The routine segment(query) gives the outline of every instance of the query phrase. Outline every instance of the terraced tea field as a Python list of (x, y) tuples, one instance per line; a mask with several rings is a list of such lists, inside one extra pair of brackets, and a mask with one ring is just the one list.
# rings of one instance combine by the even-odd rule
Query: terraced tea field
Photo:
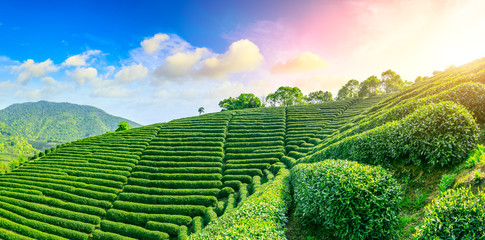
[[(373, 136), (367, 131), (393, 125), (397, 130), (419, 106), (451, 100), (463, 105), (483, 125), (484, 97), (480, 94), (471, 102), (460, 96), (474, 96), (484, 89), (485, 65), (482, 60), (436, 76), (396, 94), (354, 99), (320, 104), (227, 111), (182, 119), (84, 139), (61, 145), (42, 154), (10, 173), (0, 176), (0, 239), (221, 239), (227, 239), (247, 231), (256, 239), (285, 239), (286, 215), (291, 201), (289, 177), (289, 170), (299, 164), (321, 161), (317, 157), (332, 153), (329, 149), (337, 149), (355, 138)], [(357, 152), (349, 152), (349, 160), (356, 156)], [(348, 149), (341, 147), (342, 154)]]

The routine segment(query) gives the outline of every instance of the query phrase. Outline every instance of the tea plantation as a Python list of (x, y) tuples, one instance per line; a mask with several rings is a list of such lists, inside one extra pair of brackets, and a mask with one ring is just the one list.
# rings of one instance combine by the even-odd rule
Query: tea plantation
[(188, 118), (87, 138), (61, 145), (38, 154), (15, 170), (0, 177), (0, 239), (248, 239), (441, 239), (479, 239), (485, 237), (485, 193), (479, 190), (485, 186), (485, 152), (483, 147), (485, 116), (485, 58), (463, 66), (452, 68), (418, 82), (398, 93), (318, 104), (226, 111)]

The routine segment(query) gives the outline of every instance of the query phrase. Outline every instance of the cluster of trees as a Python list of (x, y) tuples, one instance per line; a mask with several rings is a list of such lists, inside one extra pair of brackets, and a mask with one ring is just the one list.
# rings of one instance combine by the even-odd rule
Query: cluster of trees
[(411, 85), (412, 82), (402, 80), (401, 76), (397, 74), (391, 70), (387, 70), (381, 74), (381, 79), (379, 79), (375, 76), (371, 76), (362, 82), (360, 83), (356, 80), (351, 80), (346, 83), (338, 92), (336, 100), (342, 100), (355, 97), (368, 97), (377, 95), (383, 93), (389, 93), (396, 92), (407, 86)]
[(267, 105), (270, 106), (285, 106), (320, 103), (338, 100), (343, 100), (356, 97), (369, 97), (384, 93), (391, 93), (396, 92), (407, 86), (411, 85), (413, 82), (405, 81), (399, 75), (390, 69), (381, 74), (381, 80), (376, 76), (372, 76), (361, 82), (353, 79), (348, 81), (338, 92), (337, 96), (334, 98), (331, 92), (319, 90), (319, 91), (312, 92), (305, 96), (298, 87), (293, 87), (283, 86), (278, 88), (276, 92), (268, 94), (265, 99), (264, 103), (257, 97), (253, 94), (249, 93), (242, 93), (239, 97), (235, 98), (230, 97), (219, 102), (219, 106), (224, 110), (234, 110), (248, 108), (255, 108)]

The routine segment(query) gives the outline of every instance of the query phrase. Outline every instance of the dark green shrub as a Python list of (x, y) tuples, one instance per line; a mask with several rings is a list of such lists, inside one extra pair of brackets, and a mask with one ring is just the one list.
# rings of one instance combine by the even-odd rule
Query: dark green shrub
[(132, 177), (149, 179), (152, 180), (221, 180), (223, 176), (219, 173), (211, 174), (212, 173), (205, 174), (207, 173), (197, 173), (199, 174), (191, 173), (156, 173), (140, 172), (136, 172), (131, 175)]
[(202, 217), (198, 216), (193, 218), (192, 227), (192, 232), (195, 233), (201, 232), (204, 227), (204, 221)]
[(148, 221), (146, 224), (145, 228), (151, 230), (164, 232), (170, 234), (168, 235), (176, 236), (178, 235), (179, 227), (179, 225), (176, 225), (176, 224), (160, 222)]
[(376, 165), (378, 164), (389, 165), (394, 161), (399, 160), (417, 165), (446, 166), (458, 164), (466, 159), (476, 144), (479, 129), (472, 115), (462, 106), (452, 102), (442, 102), (437, 104), (431, 104), (420, 108), (402, 120), (391, 122), (363, 133), (346, 138), (339, 142), (333, 144), (314, 154), (302, 159), (301, 162), (316, 162), (333, 158), (343, 158)]
[(460, 188), (458, 189), (451, 189), (441, 194), (430, 204), (425, 207), (425, 213), (423, 223), (418, 227), (416, 236), (418, 240), (433, 239), (481, 239), (485, 238), (485, 192), (480, 191), (475, 196), (469, 188)]
[(234, 189), (230, 187), (225, 187), (219, 192), (218, 197), (219, 198), (223, 198), (227, 197), (231, 194), (235, 193)]
[(136, 203), (121, 201), (118, 200), (113, 203), (113, 207), (116, 209), (123, 210), (129, 212), (137, 212), (155, 214), (167, 214), (184, 215), (192, 217), (198, 216), (202, 216), (205, 214), (206, 208), (205, 206), (197, 205), (168, 205), (148, 204)]
[(123, 192), (126, 193), (139, 193), (155, 195), (196, 195), (213, 196), (217, 196), (220, 191), (221, 190), (217, 188), (201, 189), (180, 189), (158, 188), (152, 188), (139, 186), (129, 185), (128, 185), (123, 188)]
[[(12, 198), (24, 200), (30, 202), (35, 202), (39, 204), (43, 204), (77, 212), (82, 213), (90, 214), (90, 215), (104, 216), (106, 213), (104, 209), (86, 205), (78, 204), (67, 202), (58, 199), (42, 196), (37, 195), (33, 195), (30, 193), (26, 193), (28, 194), (20, 193), (17, 189), (16, 192), (5, 191), (1, 191), (0, 194), (3, 196), (7, 196)], [(98, 220), (96, 220), (95, 223), (99, 224)], [(86, 222), (91, 222), (89, 221), (86, 220)], [(97, 218), (94, 216), (93, 217)]]
[(150, 180), (138, 178), (129, 178), (129, 184), (147, 187), (170, 188), (184, 188), (188, 189), (207, 188), (222, 188), (222, 181), (205, 181), (207, 180), (199, 181), (194, 181), (172, 180)]
[(181, 215), (165, 214), (155, 214), (132, 212), (128, 212), (120, 210), (114, 209), (109, 209), (106, 215), (106, 219), (109, 220), (120, 222), (128, 223), (140, 226), (144, 226), (148, 221), (152, 221), (170, 223), (178, 225), (188, 225), (192, 222), (192, 218), (188, 216)]
[(303, 223), (313, 225), (327, 229), (341, 239), (390, 239), (397, 238), (396, 226), (398, 222), (399, 205), (402, 193), (399, 185), (385, 169), (379, 166), (364, 165), (359, 163), (345, 160), (326, 160), (322, 162), (310, 164), (301, 164), (294, 167), (291, 172), (291, 182), (294, 190), (295, 212)]
[(226, 187), (230, 187), (236, 191), (240, 191), (239, 190), (242, 184), (240, 181), (231, 180), (229, 181), (225, 181), (223, 186)]
[(178, 236), (178, 240), (187, 240), (188, 238), (188, 229), (185, 225), (179, 227)]
[(39, 152), (38, 156), (41, 157), (45, 156), (44, 152)]
[[(259, 169), (251, 169), (243, 168), (241, 169), (228, 169), (224, 171), (224, 175), (247, 175), (252, 177), (253, 176), (258, 176), (262, 177), (263, 175), (262, 171)], [(243, 164), (242, 166), (244, 166)]]
[(197, 205), (212, 206), (216, 206), (217, 202), (217, 198), (214, 196), (187, 195), (185, 196), (159, 195), (152, 195), (136, 193), (121, 193), (119, 196), (119, 200), (133, 202), (152, 204), (163, 204), (170, 205), (168, 204), (181, 205)]
[[(30, 237), (34, 239), (58, 240), (64, 240), (65, 238), (58, 236), (49, 234), (30, 227), (25, 224), (19, 224), (14, 221), (11, 221), (7, 219), (0, 217), (0, 226), (2, 226), (2, 229), (6, 229), (11, 231), (13, 232), (9, 232), (8, 231), (9, 235), (4, 234), (4, 235), (0, 234), (0, 237), (4, 237), (8, 236), (14, 232)], [(11, 238), (16, 240), (21, 238)]]
[(208, 207), (205, 214), (204, 219), (204, 223), (205, 221), (206, 225), (211, 222), (214, 221), (217, 217), (217, 213), (214, 211), (212, 207)]
[(223, 181), (239, 181), (243, 183), (250, 183), (252, 178), (250, 177), (252, 176), (244, 175), (225, 175), (222, 180)]
[(122, 235), (139, 239), (152, 240), (169, 240), (169, 235), (164, 232), (146, 230), (146, 229), (141, 227), (127, 224), (103, 220), (101, 223), (101, 230), (109, 232), (113, 232)]
[(92, 239), (95, 240), (136, 240), (133, 238), (127, 237), (117, 234), (108, 232), (104, 232), (100, 230), (96, 230), (93, 233), (93, 235)]

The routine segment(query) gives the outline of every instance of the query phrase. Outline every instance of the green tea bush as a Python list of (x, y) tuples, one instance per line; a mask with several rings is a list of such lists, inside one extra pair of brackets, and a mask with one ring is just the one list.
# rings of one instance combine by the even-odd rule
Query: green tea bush
[(281, 169), (274, 181), (267, 184), (262, 185), (257, 192), (247, 198), (239, 207), (232, 211), (228, 211), (223, 215), (207, 225), (200, 233), (192, 234), (189, 239), (195, 240), (202, 239), (200, 240), (212, 239), (216, 240), (221, 239), (274, 239), (283, 240), (287, 239), (285, 235), (285, 225), (287, 221), (286, 214), (291, 200), (289, 182), (289, 171), (286, 169)]
[(215, 220), (218, 216), (216, 212), (214, 211), (212, 207), (208, 207), (205, 214), (204, 218), (204, 222), (207, 224)]
[(128, 212), (120, 210), (114, 209), (109, 209), (106, 215), (106, 219), (109, 220), (121, 222), (128, 223), (140, 226), (144, 226), (148, 221), (164, 222), (179, 225), (188, 225), (192, 222), (192, 218), (188, 216), (181, 215), (165, 214), (152, 214), (146, 213)]
[(397, 231), (396, 226), (398, 222), (399, 205), (402, 193), (400, 186), (390, 173), (380, 166), (371, 166), (345, 160), (326, 160), (322, 162), (309, 164), (301, 164), (294, 167), (291, 172), (291, 181), (294, 191), (295, 213), (304, 224), (319, 226), (329, 230), (336, 236), (342, 239), (390, 239), (397, 238)]
[(164, 232), (146, 230), (146, 229), (141, 227), (127, 224), (103, 220), (101, 223), (101, 230), (108, 232), (113, 232), (122, 235), (134, 238), (148, 240), (169, 240), (169, 235)]
[(217, 202), (217, 198), (214, 196), (187, 195), (185, 196), (161, 195), (152, 195), (136, 193), (121, 193), (119, 196), (119, 200), (133, 202), (152, 204), (163, 204), (186, 205), (197, 205), (212, 206), (216, 206)]
[(217, 196), (220, 191), (221, 190), (217, 188), (201, 189), (180, 189), (158, 188), (152, 188), (139, 186), (129, 185), (128, 185), (123, 188), (123, 192), (126, 193), (138, 193), (156, 195), (196, 195), (213, 196)]
[(172, 236), (177, 236), (178, 234), (179, 229), (179, 225), (174, 224), (170, 223), (159, 222), (149, 221), (145, 226), (146, 229), (150, 230), (159, 231), (167, 233)]
[(252, 179), (251, 176), (247, 175), (225, 175), (222, 180), (223, 181), (240, 181), (242, 183), (250, 183)]
[(169, 205), (149, 204), (135, 203), (122, 201), (118, 200), (113, 203), (113, 208), (129, 212), (137, 212), (155, 214), (167, 214), (184, 215), (192, 217), (198, 216), (202, 216), (205, 214), (206, 208), (205, 206), (197, 205)]
[(207, 188), (222, 188), (222, 181), (194, 181), (172, 180), (151, 180), (139, 178), (129, 178), (129, 184), (147, 187), (170, 188), (184, 188), (188, 189)]
[(223, 198), (227, 197), (231, 194), (235, 193), (234, 189), (230, 187), (226, 187), (222, 188), (218, 195), (218, 198)]
[(198, 216), (193, 219), (192, 227), (192, 231), (193, 233), (197, 233), (201, 231), (204, 227), (204, 221), (202, 217)]
[(323, 149), (312, 155), (303, 158), (300, 162), (316, 162), (333, 158), (343, 158), (376, 165), (378, 164), (389, 165), (394, 161), (399, 160), (417, 165), (446, 166), (458, 164), (467, 158), (471, 150), (475, 147), (478, 136), (479, 129), (472, 115), (462, 106), (452, 102), (442, 102), (421, 107), (412, 114), (399, 121), (391, 122), (363, 133), (346, 138)]
[(485, 193), (481, 190), (475, 196), (469, 188), (460, 188), (458, 189), (451, 189), (439, 195), (432, 203), (425, 207), (425, 213), (423, 223), (417, 227), (416, 237), (418, 240), (433, 239), (481, 239), (485, 238)]
[(127, 237), (117, 234), (108, 232), (104, 232), (100, 230), (96, 230), (93, 232), (93, 236), (92, 239), (95, 240), (137, 240), (134, 238)]
[(188, 229), (185, 225), (179, 227), (178, 236), (178, 240), (184, 240), (188, 239)]
[[(0, 226), (2, 226), (2, 229), (6, 229), (12, 231), (5, 234), (0, 234), (0, 237), (4, 237), (11, 236), (12, 232), (15, 232), (30, 237), (34, 239), (58, 240), (65, 240), (66, 238), (46, 233), (30, 227), (25, 224), (19, 224), (14, 221), (11, 221), (7, 219), (0, 217)], [(11, 238), (16, 240), (21, 238)]]

